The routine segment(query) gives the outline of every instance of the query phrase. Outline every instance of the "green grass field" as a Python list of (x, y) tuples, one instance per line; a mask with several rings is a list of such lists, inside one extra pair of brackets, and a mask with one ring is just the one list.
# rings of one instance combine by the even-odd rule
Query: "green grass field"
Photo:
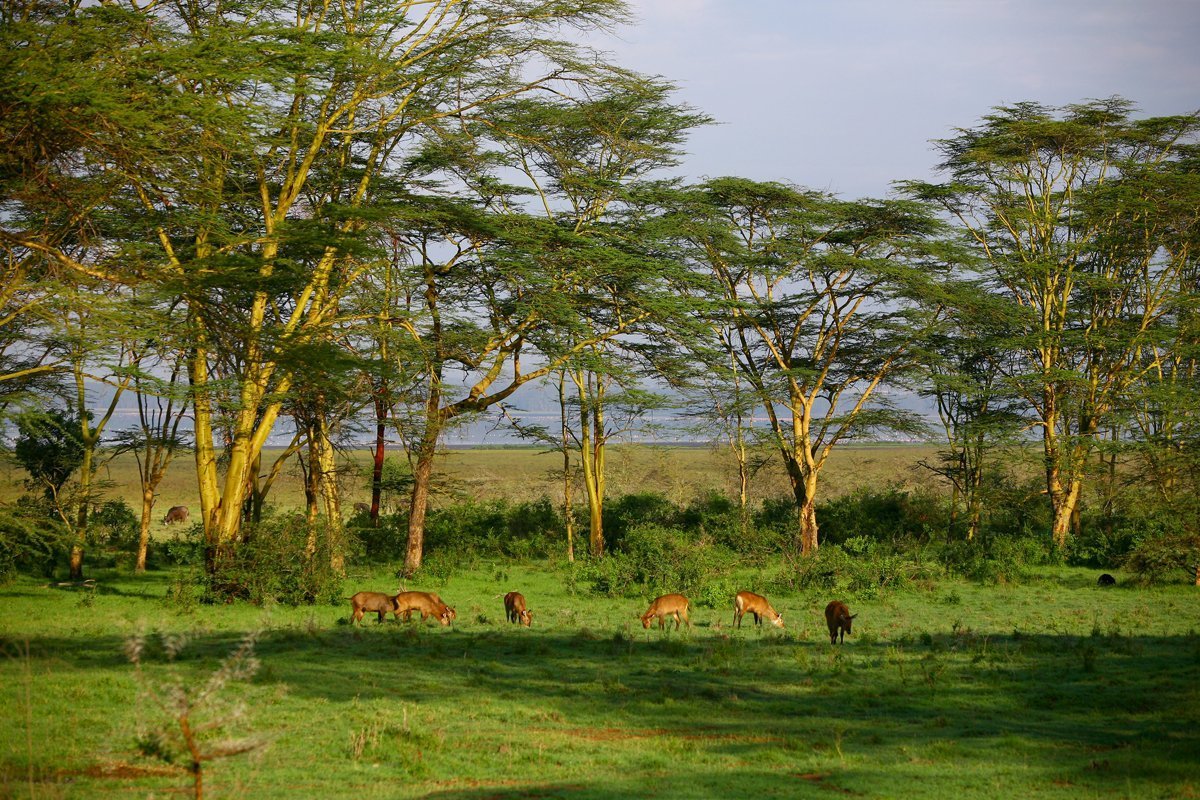
[[(0, 588), (0, 797), (163, 797), (187, 793), (188, 775), (138, 751), (138, 731), (163, 719), (138, 687), (174, 676), (197, 689), (248, 630), (260, 629), (258, 673), (219, 692), (224, 701), (245, 703), (248, 715), (227, 734), (265, 738), (260, 751), (207, 764), (206, 797), (434, 798), (853, 797), (958, 798), (1200, 797), (1200, 601), (1193, 587), (1099, 589), (1090, 570), (1042, 571), (1024, 585), (987, 587), (953, 581), (850, 606), (859, 616), (845, 646), (831, 647), (823, 627), (824, 596), (772, 596), (788, 630), (730, 629), (732, 607), (693, 609), (691, 631), (644, 631), (637, 619), (645, 603), (569, 594), (564, 568), (496, 563), (459, 574), (433, 589), (459, 610), (453, 628), (391, 622), (348, 626), (348, 607), (189, 606), (167, 600), (173, 576), (98, 573), (95, 590), (65, 589), (27, 578)], [(137, 631), (186, 635), (190, 644), (172, 664), (152, 636), (140, 684), (122, 648)], [(531, 630), (505, 624), (499, 593), (523, 590), (536, 617)], [(346, 590), (395, 588), (391, 570), (356, 570)], [(743, 583), (753, 589), (759, 577), (747, 571)]]

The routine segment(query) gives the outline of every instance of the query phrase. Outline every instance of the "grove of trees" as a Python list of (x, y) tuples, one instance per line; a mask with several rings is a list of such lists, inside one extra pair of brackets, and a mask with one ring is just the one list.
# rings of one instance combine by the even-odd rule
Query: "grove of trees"
[[(1160, 551), (1200, 572), (1198, 413), (1200, 337), (1200, 116), (1138, 117), (1131, 101), (1113, 97), (1055, 109), (1032, 103), (1001, 107), (937, 144), (941, 182), (901, 181), (891, 197), (845, 200), (785, 182), (722, 177), (691, 185), (672, 176), (690, 132), (710, 119), (676, 99), (669, 81), (628, 71), (579, 41), (627, 20), (622, 0), (363, 0), (355, 5), (266, 0), (251, 3), (16, 0), (0, 10), (0, 417), (40, 495), (41, 511), (8, 508), (1, 526), (5, 559), (46, 545), (30, 513), (61, 529), (74, 580), (82, 577), (90, 510), (98, 505), (97, 464), (116, 448), (138, 454), (143, 496), (140, 569), (157, 485), (176, 453), (192, 453), (207, 572), (217, 574), (247, 545), (284, 457), (299, 457), (306, 479), (306, 557), (342, 571), (347, 541), (337, 447), (365, 423), (376, 435), (372, 520), (378, 521), (386, 439), (397, 438), (407, 459), (404, 572), (422, 568), (427, 514), (443, 434), (470, 416), (498, 412), (535, 384), (560, 399), (562, 426), (532, 432), (562, 453), (569, 546), (575, 497), (584, 497), (590, 555), (605, 554), (605, 447), (623, 423), (673, 397), (703, 401), (740, 460), (745, 506), (746, 443), (756, 438), (783, 460), (794, 496), (794, 550), (810, 556), (820, 548), (820, 473), (838, 445), (873, 436), (930, 436), (928, 425), (896, 397), (925, 395), (937, 409), (947, 440), (935, 470), (953, 486), (950, 538), (978, 541), (990, 474), (1036, 443), (1052, 546), (1064, 550), (1081, 530), (1081, 508), (1094, 496), (1100, 524), (1120, 513), (1120, 496), (1147, 496), (1174, 521), (1155, 532)], [(134, 397), (139, 428), (114, 435), (113, 408)], [(264, 449), (280, 433), (292, 437), (281, 458)]]

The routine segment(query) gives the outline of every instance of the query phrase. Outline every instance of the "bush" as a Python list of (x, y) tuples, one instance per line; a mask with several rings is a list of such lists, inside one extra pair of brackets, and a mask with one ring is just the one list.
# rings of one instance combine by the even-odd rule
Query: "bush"
[(818, 505), (817, 512), (823, 543), (840, 544), (854, 537), (865, 536), (877, 541), (899, 543), (907, 541), (926, 542), (948, 527), (948, 508), (944, 497), (930, 490), (910, 491), (891, 488), (884, 491), (861, 489)]
[(218, 558), (212, 573), (204, 575), (204, 599), (209, 602), (225, 602), (235, 599), (244, 599), (259, 605), (274, 602), (292, 605), (316, 603), (339, 603), (342, 598), (342, 578), (332, 570), (330, 536), (318, 530), (316, 550), (310, 558), (307, 552), (309, 527), (289, 518), (264, 521), (244, 528), (245, 540), (236, 548)]
[(1029, 565), (1045, 559), (1045, 545), (1040, 555), (1031, 546), (1032, 540), (1026, 539), (992, 539), (987, 546), (979, 542), (958, 541), (937, 545), (931, 549), (931, 555), (949, 571), (975, 581), (992, 585), (1014, 583), (1024, 578)]
[(140, 519), (123, 499), (108, 500), (100, 506), (89, 516), (88, 527), (88, 545), (98, 549), (112, 561), (123, 560), (131, 564), (137, 549), (140, 536)]
[(770, 583), (773, 589), (784, 593), (805, 590), (854, 596), (864, 600), (879, 597), (884, 591), (905, 588), (915, 579), (938, 577), (939, 571), (934, 562), (923, 562), (912, 553), (881, 546), (865, 537), (860, 537), (848, 543), (855, 552), (834, 544), (823, 545), (813, 554), (799, 558), (783, 568)]
[(0, 505), (0, 583), (12, 578), (18, 571), (37, 570), (49, 575), (53, 572), (54, 565), (67, 550), (66, 532), (61, 522), (54, 520), (44, 502), (36, 497), (28, 494), (15, 503)]
[[(707, 605), (712, 598), (727, 590), (732, 554), (725, 548), (705, 540), (696, 540), (679, 530), (650, 523), (630, 528), (623, 538), (622, 549), (599, 559), (588, 558), (579, 563), (574, 580), (589, 584), (593, 592), (613, 596), (627, 596), (679, 592), (689, 596), (697, 605)], [(729, 602), (726, 595), (720, 604)]]
[(635, 527), (645, 525), (655, 525), (663, 527), (676, 527), (679, 523), (679, 509), (671, 501), (661, 494), (644, 492), (624, 495), (606, 504), (603, 514), (603, 524), (606, 546), (611, 550), (620, 550), (624, 548), (624, 541), (629, 531)]
[(693, 501), (681, 511), (678, 517), (681, 526), (698, 538), (710, 538), (716, 543), (739, 555), (760, 559), (781, 552), (789, 534), (780, 528), (757, 524), (753, 514), (748, 511), (744, 519), (741, 509), (733, 500), (718, 492), (714, 492)]
[(513, 504), (501, 499), (483, 502), (470, 501), (432, 510), (426, 520), (426, 551), (478, 556), (516, 558), (544, 558), (565, 548), (565, 525), (559, 512), (546, 497), (535, 501)]
[(1195, 581), (1200, 567), (1200, 533), (1183, 530), (1170, 532), (1156, 531), (1143, 536), (1136, 541), (1124, 565), (1142, 584), (1174, 583), (1185, 577), (1190, 581)]

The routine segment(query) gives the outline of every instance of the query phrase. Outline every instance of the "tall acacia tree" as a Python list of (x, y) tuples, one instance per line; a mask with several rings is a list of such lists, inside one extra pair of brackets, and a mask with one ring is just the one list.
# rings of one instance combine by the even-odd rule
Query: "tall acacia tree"
[(680, 240), (686, 259), (709, 280), (718, 305), (709, 317), (712, 333), (759, 399), (787, 471), (797, 506), (801, 552), (810, 553), (818, 547), (817, 499), (820, 473), (837, 444), (879, 429), (912, 430), (914, 417), (890, 406), (877, 390), (913, 368), (922, 338), (939, 322), (940, 276), (946, 271), (952, 251), (937, 238), (943, 229), (926, 205), (901, 201), (843, 202), (826, 195), (781, 184), (724, 177), (689, 189), (679, 195), (663, 220)]
[(949, 183), (906, 183), (913, 196), (938, 203), (966, 232), (989, 270), (993, 289), (1027, 312), (1014, 344), (1022, 359), (1010, 378), (1041, 427), (1046, 489), (1053, 511), (1051, 537), (1059, 547), (1066, 545), (1079, 506), (1088, 461), (1097, 437), (1109, 428), (1122, 397), (1145, 374), (1140, 355), (1151, 344), (1177, 290), (1177, 278), (1187, 262), (1178, 249), (1164, 246), (1167, 218), (1152, 211), (1151, 199), (1186, 145), (1200, 130), (1200, 118), (1194, 115), (1133, 120), (1130, 102), (1115, 97), (1056, 109), (1029, 102), (997, 108), (975, 128), (960, 130), (954, 138), (938, 141)]
[[(121, 19), (127, 30), (120, 47), (97, 59), (96, 73), (120, 85), (138, 87), (121, 95), (143, 117), (127, 132), (100, 128), (81, 148), (103, 154), (107, 209), (129, 224), (121, 238), (116, 225), (107, 230), (112, 238), (95, 263), (85, 263), (54, 240), (25, 231), (18, 244), (76, 269), (123, 268), (175, 289), (189, 313), (189, 375), (193, 396), (198, 487), (210, 561), (236, 541), (255, 465), (296, 375), (288, 353), (326, 339), (337, 317), (340, 295), (359, 278), (368, 263), (348, 256), (378, 186), (394, 175), (410, 141), (424, 128), (444, 117), (469, 118), (497, 101), (542, 86), (585, 79), (592, 59), (554, 36), (564, 25), (592, 31), (624, 18), (621, 0), (475, 0), (377, 0), (347, 5), (262, 0), (248, 5), (107, 3), (99, 7), (64, 5), (41, 13), (34, 23), (51, 38), (82, 20)], [(229, 444), (221, 473), (215, 440), (221, 409), (229, 409)], [(239, 370), (221, 374), (222, 347), (235, 351)]]
[[(447, 126), (421, 157), (423, 165), (451, 186), (454, 196), (409, 216), (409, 258), (420, 293), (414, 293), (406, 321), (413, 345), (398, 354), (423, 365), (418, 433), (414, 438), (413, 490), (410, 505), (406, 570), (420, 567), (425, 511), (439, 436), (453, 421), (504, 403), (519, 387), (561, 370), (565, 375), (628, 338), (668, 319), (664, 304), (677, 300), (664, 291), (667, 265), (636, 233), (636, 213), (627, 189), (651, 170), (673, 164), (686, 133), (703, 118), (670, 101), (671, 85), (615, 69), (605, 69), (588, 86), (550, 100), (521, 98), (497, 104), (488, 116), (466, 125)], [(597, 409), (595, 398), (590, 398), (589, 414)]]
[[(535, 340), (542, 354), (562, 364), (559, 388), (565, 498), (570, 496), (571, 450), (576, 451), (588, 506), (590, 552), (596, 557), (604, 553), (603, 514), (607, 441), (618, 432), (605, 419), (611, 402), (627, 420), (662, 402), (660, 397), (638, 389), (637, 361), (666, 375), (670, 362), (651, 342), (685, 338), (671, 333), (689, 324), (688, 304), (672, 289), (683, 280), (678, 263), (665, 257), (654, 241), (654, 227), (647, 225), (646, 183), (653, 172), (676, 165), (686, 136), (710, 118), (670, 99), (675, 87), (664, 81), (613, 70), (606, 91), (561, 103), (509, 103), (497, 126), (512, 167), (521, 173), (532, 194), (534, 209), (603, 256), (599, 262), (576, 256), (569, 250), (547, 251), (540, 256), (546, 270), (576, 299), (554, 326), (540, 332)], [(576, 425), (570, 427), (567, 403), (574, 404)], [(564, 391), (569, 382), (574, 396)]]

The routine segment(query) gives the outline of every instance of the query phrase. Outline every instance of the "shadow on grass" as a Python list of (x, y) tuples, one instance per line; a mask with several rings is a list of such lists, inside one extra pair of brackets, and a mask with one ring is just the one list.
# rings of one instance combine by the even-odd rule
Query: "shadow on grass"
[[(618, 628), (537, 625), (532, 629), (462, 619), (452, 628), (392, 621), (348, 626), (344, 609), (314, 608), (310, 619), (267, 628), (255, 649), (263, 667), (253, 681), (262, 697), (284, 696), (325, 717), (359, 725), (378, 709), (419, 709), (451, 732), (447, 741), (465, 761), (430, 767), (430, 776), (453, 779), (429, 785), (431, 798), (717, 796), (829, 796), (830, 792), (901, 795), (892, 780), (947, 780), (960, 771), (968, 779), (1025, 769), (1095, 794), (1143, 783), (1164, 796), (1195, 777), (1200, 757), (1200, 707), (1194, 702), (1200, 677), (1200, 637), (1037, 633), (983, 634), (960, 628), (887, 640), (862, 638), (838, 647), (789, 632), (732, 630), (701, 622), (688, 631), (644, 631), (633, 618)], [(122, 635), (27, 636), (33, 662), (53, 662), (54, 672), (96, 670), (109, 683), (128, 674)], [(548, 753), (616, 752), (611, 761), (639, 776), (634, 779), (601, 758), (582, 780), (520, 780), (546, 771), (523, 769), (519, 754), (526, 743), (545, 744)], [(238, 644), (241, 631), (197, 629), (176, 665), (201, 679)], [(148, 666), (167, 662), (161, 647), (151, 646), (144, 657)], [(89, 613), (63, 593), (64, 613)], [(468, 780), (489, 771), (506, 780)], [(149, 582), (141, 597), (162, 597)], [(513, 755), (497, 756), (497, 749), (512, 746)]]

